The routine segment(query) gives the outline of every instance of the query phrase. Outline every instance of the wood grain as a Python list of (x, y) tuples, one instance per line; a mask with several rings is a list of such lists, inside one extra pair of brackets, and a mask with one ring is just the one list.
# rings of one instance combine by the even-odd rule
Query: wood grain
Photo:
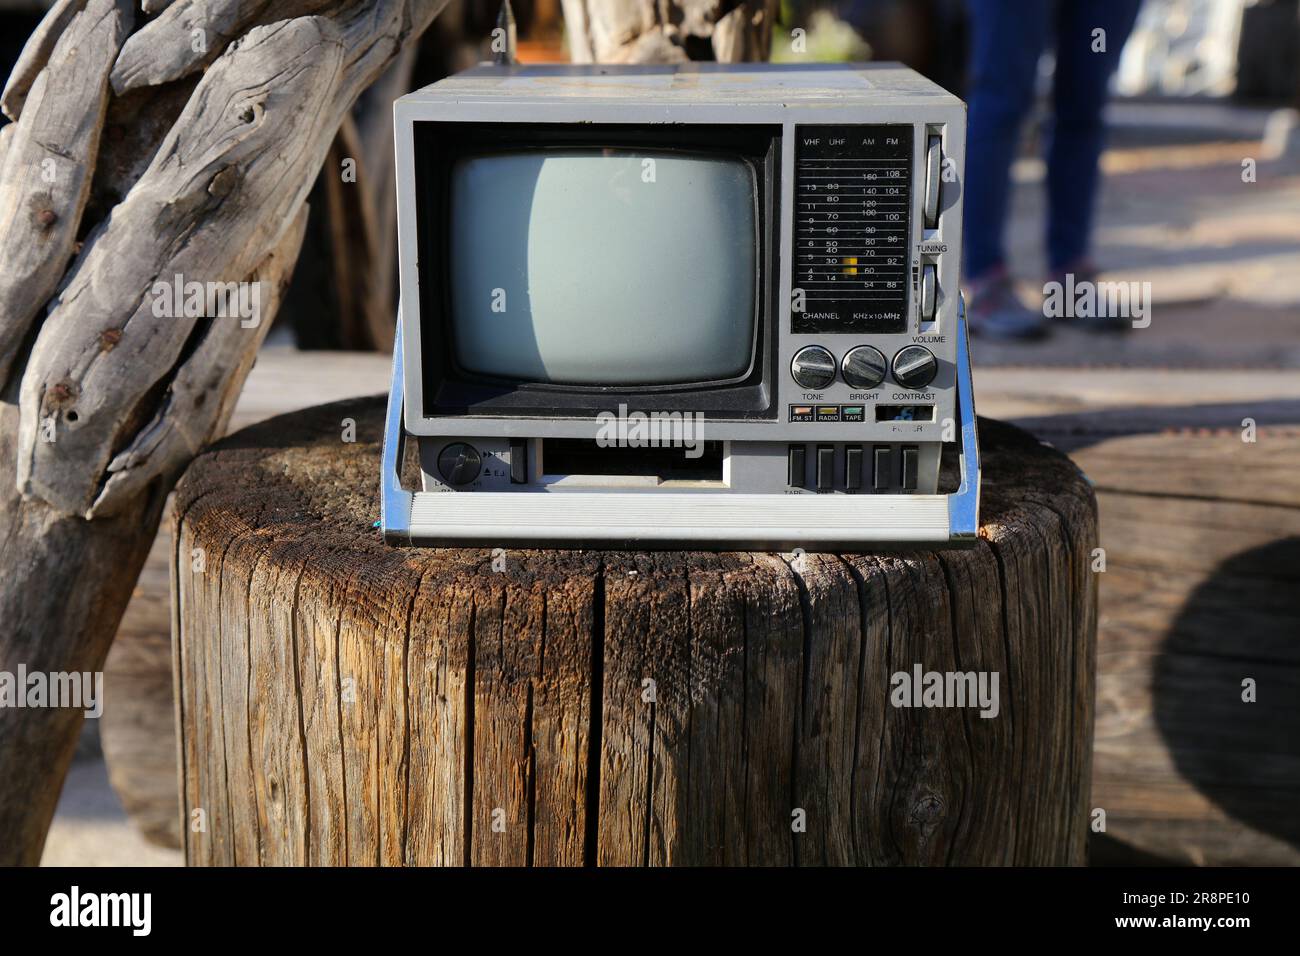
[[(1211, 675), (1224, 659), (1229, 674), (1250, 658), (1262, 658), (1256, 678), (1285, 688), (1300, 661), (1295, 556), (1288, 558), (1284, 542), (1300, 535), (1294, 504), (1300, 501), (1300, 433), (1286, 425), (1300, 396), (1296, 383), (1280, 373), (1221, 374), (1207, 393), (1204, 372), (1158, 373), (1128, 370), (988, 369), (979, 377), (981, 404), (1021, 420), (1075, 456), (1099, 485), (1101, 545), (1107, 549), (1109, 571), (1096, 575), (1101, 587), (1093, 806), (1107, 810), (1107, 832), (1095, 836), (1092, 854), (1103, 862), (1174, 861), (1204, 865), (1300, 862), (1294, 839), (1300, 797), (1294, 775), (1297, 734), (1274, 693), (1261, 726), (1242, 721), (1236, 707), (1202, 707), (1194, 696), (1205, 681), (1187, 679), (1189, 665)], [(101, 730), (116, 791), (147, 832), (177, 824), (166, 583), (170, 544), (154, 547), (106, 670), (110, 701)], [(732, 570), (727, 595), (696, 589), (702, 602), (743, 608), (746, 632), (744, 706), (751, 715), (770, 710), (757, 724), (793, 728), (799, 681), (782, 662), (803, 655), (800, 598), (793, 576), (784, 592), (767, 590), (761, 602), (742, 598), (762, 585), (752, 571)], [(376, 355), (303, 354), (265, 349), (236, 410), (237, 426), (286, 410), (286, 401), (309, 404), (385, 388), (388, 362)], [(735, 782), (727, 805), (745, 816), (743, 833), (727, 832), (723, 860), (780, 859), (793, 845), (773, 820), (756, 819), (760, 807), (789, 816), (774, 795), (790, 792), (789, 763), (770, 747), (757, 751), (727, 737), (747, 733), (735, 719), (720, 716), (718, 750), (736, 754), (719, 779)], [(954, 617), (986, 619), (975, 630), (999, 626), (1000, 606), (983, 600), (1000, 586), (996, 564), (973, 552), (940, 554)], [(870, 556), (847, 561), (859, 584), (863, 634), (872, 635), (862, 665), (885, 674), (889, 596)], [(1031, 796), (986, 775), (972, 781), (982, 814), (998, 817)], [(978, 766), (1014, 745), (1004, 723), (968, 720)], [(880, 774), (879, 718), (862, 709), (873, 731), (859, 734), (856, 779), (875, 783)], [(412, 813), (434, 799), (427, 773), (412, 772)], [(1262, 424), (1258, 443), (1243, 445), (1239, 424), (1248, 415)], [(858, 846), (884, 845), (881, 831), (854, 823)], [(411, 628), (426, 631), (441, 624), (417, 607)], [(412, 732), (423, 733), (423, 712), (412, 692)], [(430, 673), (445, 673), (445, 655), (430, 648)], [(1163, 732), (1157, 712), (1169, 712), (1176, 733)], [(430, 859), (422, 836), (411, 857)], [(987, 832), (977, 813), (963, 826)], [(426, 820), (412, 819), (411, 834), (420, 834)], [(335, 710), (317, 701), (311, 707), (328, 716)], [(782, 562), (778, 556), (755, 556), (753, 562)], [(981, 659), (962, 645), (962, 661)], [(754, 786), (772, 790), (755, 802)], [(417, 641), (410, 661), (424, 660)], [(333, 625), (323, 638), (333, 647)]]
[[(1101, 572), (1097, 720), (1093, 804), (1106, 812), (1104, 859), (1114, 862), (1149, 860), (1198, 865), (1300, 865), (1300, 643), (1300, 439), (1293, 385), (1278, 382), (1219, 404), (1194, 401), (1202, 396), (1192, 391), (1181, 406), (1167, 388), (1166, 404), (1123, 414), (1100, 409), (1036, 417), (1032, 427), (1073, 456), (1097, 487), (1107, 571)], [(1243, 441), (1242, 418), (1257, 421), (1256, 441)], [(1257, 682), (1256, 701), (1243, 701), (1243, 679)]]
[[(237, 432), (198, 459), (177, 491), (178, 670), (185, 809), (205, 808), (210, 829), (185, 832), (187, 857), (193, 863), (577, 865), (1081, 863), (1087, 826), (1095, 590), (1085, 564), (1097, 536), (1092, 492), (1070, 461), (1002, 424), (981, 425), (990, 483), (983, 541), (971, 552), (890, 556), (501, 551), (387, 548), (373, 527), (381, 403), (370, 400), (313, 408)], [(961, 708), (898, 709), (888, 702), (891, 675), (918, 664), (926, 670), (997, 670), (1002, 676), (1000, 715), (989, 720)], [(192, 573), (185, 554), (198, 546), (211, 556), (203, 574)], [(341, 419), (357, 420), (357, 443), (339, 441)]]

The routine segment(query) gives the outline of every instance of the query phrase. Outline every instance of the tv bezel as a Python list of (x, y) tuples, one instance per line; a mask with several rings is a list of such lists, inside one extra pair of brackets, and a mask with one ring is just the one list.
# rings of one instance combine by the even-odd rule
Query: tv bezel
[[(775, 420), (778, 416), (775, 389), (777, 360), (775, 307), (779, 294), (780, 179), (782, 126), (768, 122), (709, 126), (681, 123), (635, 124), (600, 124), (456, 122), (416, 120), (413, 125), (417, 247), (422, 279), (419, 290), (423, 404), (425, 417), (512, 417), (591, 418), (619, 404), (659, 411), (701, 412), (712, 418)], [(751, 364), (742, 376), (713, 381), (651, 385), (586, 385), (513, 381), (469, 372), (457, 366), (449, 319), (451, 313), (448, 245), (451, 225), (450, 181), (454, 164), (467, 158), (532, 151), (569, 151), (577, 149), (645, 150), (686, 155), (714, 155), (747, 163), (755, 185), (755, 239), (757, 247)]]

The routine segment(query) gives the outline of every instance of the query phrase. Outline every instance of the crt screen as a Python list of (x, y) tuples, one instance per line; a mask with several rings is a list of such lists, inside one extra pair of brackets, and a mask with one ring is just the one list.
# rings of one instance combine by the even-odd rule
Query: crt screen
[(663, 152), (589, 149), (508, 153), (459, 160), (452, 170), (450, 240), (451, 333), (458, 365), (469, 373), (516, 381), (569, 385), (662, 385), (733, 379), (748, 371), (754, 339), (756, 268), (756, 187), (751, 166), (739, 160)]

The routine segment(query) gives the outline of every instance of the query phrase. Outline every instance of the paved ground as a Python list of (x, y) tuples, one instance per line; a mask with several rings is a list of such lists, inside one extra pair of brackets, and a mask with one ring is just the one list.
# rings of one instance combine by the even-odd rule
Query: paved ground
[[(1127, 103), (1112, 110), (1112, 149), (1103, 157), (1105, 176), (1093, 253), (1107, 280), (1150, 282), (1153, 301), (1151, 326), (1119, 337), (1089, 335), (1065, 328), (1043, 343), (1010, 345), (976, 342), (973, 347), (975, 366), (1025, 365), (1300, 368), (1300, 149), (1270, 159), (1262, 140), (1270, 115), (1267, 111)], [(1044, 274), (1042, 161), (1027, 157), (1018, 162), (1008, 242), (1010, 265), (1028, 301), (1040, 301)], [(1242, 160), (1255, 159), (1256, 182), (1242, 182)]]
[[(1016, 419), (1075, 400), (1080, 408), (1173, 401), (1238, 401), (1243, 387), (1252, 401), (1295, 394), (1295, 380), (1283, 371), (1300, 367), (1300, 150), (1270, 160), (1261, 141), (1268, 117), (1264, 112), (1202, 105), (1183, 107), (1126, 104), (1113, 110), (1115, 130), (1104, 164), (1106, 175), (1095, 254), (1109, 279), (1151, 282), (1154, 302), (1151, 327), (1115, 340), (1067, 330), (1037, 345), (974, 344), (981, 413)], [(46, 865), (163, 865), (180, 863), (179, 853), (150, 846), (131, 829), (107, 782), (105, 767), (92, 741), (71, 771), (42, 860)], [(1030, 296), (1042, 290), (1042, 163), (1028, 157), (1018, 163), (1010, 236), (1014, 270)], [(1273, 369), (1244, 384), (1242, 377), (1143, 375), (1139, 372), (1057, 375), (1034, 370), (1052, 366)], [(382, 391), (384, 362), (367, 358), (360, 381), (341, 383), (339, 396)], [(1257, 159), (1257, 182), (1241, 182), (1242, 159)]]
[(155, 846), (146, 841), (129, 823), (119, 801), (109, 785), (106, 766), (99, 754), (76, 760), (70, 771), (41, 860), (43, 866), (177, 866), (182, 865), (181, 852)]

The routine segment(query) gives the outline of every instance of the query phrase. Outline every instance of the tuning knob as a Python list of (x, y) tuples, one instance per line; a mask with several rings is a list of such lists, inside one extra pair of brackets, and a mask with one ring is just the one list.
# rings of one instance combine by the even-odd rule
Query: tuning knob
[(937, 361), (933, 353), (925, 347), (914, 345), (900, 350), (893, 359), (893, 372), (895, 380), (902, 386), (913, 389), (922, 389), (929, 385), (936, 376), (938, 368)]
[(446, 445), (438, 454), (438, 469), (444, 480), (450, 485), (463, 485), (472, 482), (478, 475), (481, 469), (481, 458), (476, 449), (462, 441)]

